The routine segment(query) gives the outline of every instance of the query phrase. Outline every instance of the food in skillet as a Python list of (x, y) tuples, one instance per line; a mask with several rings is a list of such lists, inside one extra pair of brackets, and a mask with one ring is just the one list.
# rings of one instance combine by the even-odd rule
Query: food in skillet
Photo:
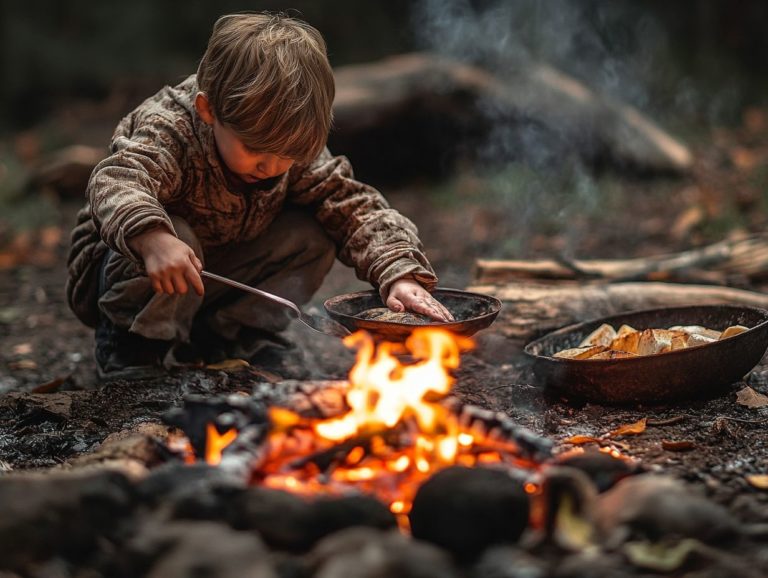
[(435, 323), (434, 320), (425, 315), (411, 312), (394, 312), (385, 306), (366, 310), (355, 316), (361, 319), (415, 325), (425, 325)]
[(748, 328), (740, 325), (730, 326), (722, 332), (700, 326), (674, 326), (667, 329), (650, 329), (638, 330), (625, 324), (617, 330), (609, 324), (603, 324), (584, 339), (577, 347), (556, 352), (553, 357), (576, 360), (618, 359), (664, 353), (705, 344), (735, 336), (748, 330)]

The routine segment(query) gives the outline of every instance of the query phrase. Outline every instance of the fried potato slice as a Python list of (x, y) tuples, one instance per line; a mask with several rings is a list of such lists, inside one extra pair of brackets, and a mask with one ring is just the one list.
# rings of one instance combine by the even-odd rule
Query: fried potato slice
[(640, 340), (641, 332), (636, 331), (631, 333), (626, 333), (622, 336), (617, 338), (612, 341), (609, 347), (613, 350), (617, 350), (635, 354), (638, 354), (638, 345)]
[(592, 346), (580, 347), (568, 349), (555, 353), (552, 357), (567, 359), (588, 359), (595, 355), (605, 351), (608, 347), (601, 345), (594, 345)]
[(610, 344), (617, 335), (615, 329), (609, 324), (603, 324), (591, 333), (584, 339), (580, 342), (579, 347), (593, 346), (598, 345), (605, 346), (609, 346)]
[(726, 339), (748, 331), (748, 327), (737, 325), (729, 327), (722, 332), (702, 326), (695, 325), (683, 326), (673, 326), (668, 329), (650, 329), (638, 330), (628, 325), (622, 325), (617, 332), (610, 324), (603, 324), (585, 338), (578, 347), (569, 349), (556, 353), (554, 357), (569, 359), (616, 359), (657, 354), (672, 351), (709, 344), (721, 339)]
[(652, 355), (665, 352), (672, 350), (672, 342), (675, 338), (688, 337), (684, 332), (661, 329), (647, 329), (640, 332), (636, 353), (639, 355)]
[(671, 344), (672, 336), (669, 331), (650, 329), (646, 329), (641, 332), (637, 347), (637, 355), (652, 355), (671, 350)]
[(638, 330), (626, 324), (625, 324), (621, 326), (617, 332), (617, 337), (621, 337), (625, 335), (638, 332)]
[(680, 349), (684, 349), (688, 347), (688, 343), (689, 335), (682, 333), (684, 334), (673, 337), (671, 343), (671, 351), (679, 350)]
[(710, 338), (716, 340), (720, 338), (721, 332), (701, 326), (697, 326), (674, 326), (669, 328), (669, 330), (674, 331), (683, 331), (688, 334), (693, 335), (699, 335)]
[(717, 341), (717, 339), (696, 333), (688, 335), (687, 339), (687, 343), (688, 347), (693, 347), (697, 346), (704, 345)]
[(720, 340), (729, 338), (742, 333), (750, 329), (741, 325), (734, 325), (736, 326), (731, 326), (725, 329), (721, 334), (719, 338)]

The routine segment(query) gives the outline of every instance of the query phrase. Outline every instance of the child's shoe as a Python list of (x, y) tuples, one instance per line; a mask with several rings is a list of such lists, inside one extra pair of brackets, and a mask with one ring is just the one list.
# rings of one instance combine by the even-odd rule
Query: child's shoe
[(128, 379), (145, 379), (163, 376), (168, 373), (163, 366), (163, 360), (171, 345), (168, 341), (149, 339), (117, 326), (102, 315), (94, 337), (96, 341), (95, 354), (98, 375), (101, 380)]

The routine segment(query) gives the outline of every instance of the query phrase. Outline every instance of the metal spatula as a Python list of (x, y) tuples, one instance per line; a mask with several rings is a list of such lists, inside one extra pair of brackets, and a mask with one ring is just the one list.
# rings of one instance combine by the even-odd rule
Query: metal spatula
[(300, 321), (310, 328), (320, 333), (336, 337), (342, 338), (350, 334), (349, 330), (339, 323), (331, 319), (317, 315), (305, 313), (293, 302), (284, 298), (225, 277), (206, 271), (201, 271), (201, 277), (208, 278), (228, 285), (260, 296), (290, 309), (294, 316)]

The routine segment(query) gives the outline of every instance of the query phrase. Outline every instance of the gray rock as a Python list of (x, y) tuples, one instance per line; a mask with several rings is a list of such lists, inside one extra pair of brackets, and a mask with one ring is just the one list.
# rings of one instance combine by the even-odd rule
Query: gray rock
[(695, 493), (689, 486), (673, 478), (651, 475), (641, 475), (625, 479), (601, 496), (596, 505), (595, 517), (598, 528), (609, 544), (615, 544), (629, 538), (647, 539), (653, 541), (673, 537), (690, 537), (707, 543), (722, 545), (739, 537), (741, 533), (737, 522), (725, 508)]
[(256, 531), (270, 547), (298, 552), (308, 549), (312, 545), (308, 529), (310, 517), (308, 504), (306, 500), (288, 492), (266, 488), (252, 487), (238, 496), (232, 504), (229, 521), (232, 526), (237, 529)]
[(546, 563), (518, 548), (510, 546), (500, 546), (488, 549), (472, 569), (470, 574), (471, 578), (544, 578), (548, 576)]
[(0, 568), (10, 569), (27, 567), (31, 563), (44, 561), (57, 555), (70, 560), (79, 560), (93, 553), (99, 545), (119, 541), (132, 518), (131, 514), (137, 502), (134, 488), (124, 475), (110, 471), (91, 473), (9, 476), (0, 479)]
[(125, 562), (126, 575), (139, 575), (151, 578), (187, 578), (192, 577), (219, 578), (278, 578), (270, 564), (267, 551), (262, 541), (253, 533), (236, 531), (222, 524), (211, 522), (187, 522), (153, 523), (142, 527), (128, 547)]
[(384, 504), (370, 496), (358, 495), (331, 498), (323, 497), (308, 500), (283, 491), (254, 487), (239, 495), (231, 506), (229, 520), (234, 528), (256, 530), (270, 547), (296, 552), (308, 550), (319, 540), (335, 532), (351, 527), (371, 527), (381, 529), (396, 528), (396, 519)]
[(322, 540), (307, 557), (310, 567), (314, 569), (314, 578), (458, 578), (460, 575), (452, 563), (448, 554), (431, 545), (408, 538), (396, 530), (382, 531), (370, 528), (350, 528), (341, 532), (336, 533)]
[(629, 565), (618, 555), (610, 555), (594, 552), (593, 553), (575, 554), (567, 557), (561, 562), (554, 573), (554, 578), (622, 578), (636, 575)]
[(461, 561), (471, 562), (491, 545), (516, 543), (527, 526), (529, 517), (529, 499), (520, 482), (514, 479), (506, 472), (499, 469), (451, 467), (435, 474), (420, 487), (414, 499), (410, 519), (413, 536), (445, 548)]

